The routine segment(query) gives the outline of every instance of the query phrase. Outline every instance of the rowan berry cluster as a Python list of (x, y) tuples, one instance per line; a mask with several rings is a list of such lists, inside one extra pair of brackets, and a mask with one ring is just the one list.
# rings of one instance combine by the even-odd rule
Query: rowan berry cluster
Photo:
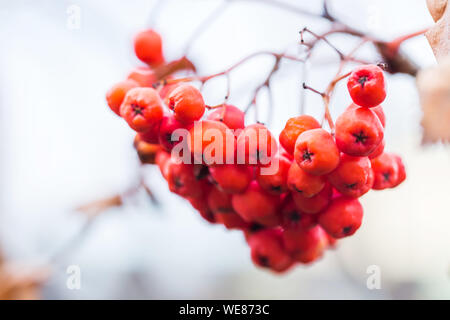
[(188, 200), (204, 219), (211, 223), (222, 224), (228, 229), (237, 229), (243, 232), (251, 251), (251, 258), (256, 265), (278, 272), (284, 272), (296, 263), (309, 263), (318, 259), (326, 249), (335, 245), (337, 239), (353, 235), (362, 223), (363, 209), (358, 199), (371, 189), (379, 190), (396, 187), (406, 178), (405, 168), (399, 155), (384, 152), (384, 136), (385, 116), (381, 104), (386, 97), (383, 71), (376, 65), (365, 65), (355, 68), (348, 77), (347, 88), (353, 102), (336, 120), (334, 132), (327, 132), (314, 117), (302, 115), (289, 119), (279, 136), (279, 144), (266, 126), (260, 123), (245, 125), (245, 113), (233, 105), (225, 104), (213, 107), (206, 106), (200, 90), (184, 81), (161, 81), (155, 77), (154, 68), (164, 63), (160, 36), (151, 29), (137, 35), (135, 42), (135, 51), (138, 58), (148, 65), (134, 70), (126, 80), (115, 85), (107, 94), (107, 101), (111, 109), (125, 120), (136, 133), (135, 146), (142, 163), (157, 164), (171, 191)]

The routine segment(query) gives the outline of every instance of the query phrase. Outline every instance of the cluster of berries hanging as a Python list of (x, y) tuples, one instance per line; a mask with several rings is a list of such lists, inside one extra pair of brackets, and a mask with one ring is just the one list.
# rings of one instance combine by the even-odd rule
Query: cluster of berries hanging
[[(334, 245), (337, 239), (353, 235), (362, 223), (363, 209), (358, 199), (371, 189), (379, 190), (396, 187), (407, 177), (400, 156), (384, 152), (384, 135), (385, 117), (381, 104), (386, 96), (383, 71), (375, 65), (359, 66), (350, 74), (347, 85), (353, 103), (337, 118), (333, 135), (324, 129), (317, 120), (305, 114), (289, 119), (279, 137), (279, 143), (262, 123), (245, 125), (243, 112), (234, 106), (226, 104), (213, 107), (206, 106), (200, 91), (184, 81), (164, 81), (172, 78), (157, 79), (154, 70), (165, 64), (160, 37), (153, 29), (139, 33), (135, 40), (135, 51), (138, 58), (148, 65), (131, 72), (126, 80), (115, 85), (107, 94), (107, 102), (111, 109), (125, 120), (136, 133), (135, 146), (142, 163), (157, 164), (171, 191), (185, 198), (208, 222), (243, 231), (251, 250), (251, 258), (256, 265), (281, 273), (296, 263), (309, 263), (321, 257), (325, 249)], [(177, 153), (173, 152), (182, 142), (187, 147)], [(174, 133), (180, 130), (187, 133), (177, 139)], [(205, 116), (205, 109), (213, 109)]]

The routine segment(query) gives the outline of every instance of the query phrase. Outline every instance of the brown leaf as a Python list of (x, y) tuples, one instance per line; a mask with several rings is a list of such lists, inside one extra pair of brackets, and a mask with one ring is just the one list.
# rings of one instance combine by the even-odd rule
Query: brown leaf
[(438, 66), (425, 69), (420, 71), (417, 77), (417, 84), (421, 101), (423, 112), (422, 124), (423, 128), (423, 143), (434, 142), (439, 141), (450, 142), (450, 56), (446, 56)]
[(450, 54), (450, 7), (447, 3), (447, 0), (428, 0), (427, 2), (429, 10), (433, 18), (437, 23), (426, 32), (426, 36), (432, 48), (438, 62), (439, 62)]
[(445, 11), (447, 4), (448, 0), (427, 0), (427, 3), (428, 9), (433, 18), (435, 22), (439, 20), (443, 15)]

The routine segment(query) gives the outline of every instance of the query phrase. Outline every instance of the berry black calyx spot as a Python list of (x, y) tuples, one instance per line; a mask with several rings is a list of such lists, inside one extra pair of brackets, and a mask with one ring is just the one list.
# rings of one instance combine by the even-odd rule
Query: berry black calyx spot
[(174, 180), (174, 184), (177, 189), (182, 187), (185, 185), (179, 180), (181, 179), (175, 178)]
[(390, 177), (390, 173), (389, 172), (385, 172), (382, 174), (385, 181), (389, 181)]
[(269, 267), (269, 260), (268, 258), (264, 256), (260, 256), (258, 259), (261, 266), (265, 267)]
[[(207, 166), (202, 166), (198, 172), (197, 173), (195, 177), (196, 177), (196, 180), (201, 180), (209, 176), (209, 170)], [(212, 183), (217, 185), (217, 182), (213, 181), (215, 182)]]
[(300, 193), (304, 192), (303, 191), (299, 189), (298, 189), (296, 185), (292, 185), (292, 188), (296, 191)]
[(217, 210), (218, 212), (223, 213), (230, 213), (234, 211), (231, 208), (227, 207), (218, 207)]
[(352, 230), (352, 226), (347, 226), (343, 228), (342, 231), (344, 235), (348, 235), (351, 231)]
[(274, 192), (281, 192), (281, 186), (271, 186), (271, 190)]
[(261, 225), (257, 223), (253, 223), (249, 228), (250, 231), (252, 232), (256, 232), (264, 229), (264, 226)]
[(360, 143), (365, 144), (368, 138), (368, 136), (364, 134), (364, 133), (361, 129), (361, 131), (357, 133), (353, 133), (353, 135), (356, 139), (355, 140), (356, 143)]
[(365, 83), (368, 79), (368, 78), (367, 76), (363, 76), (359, 78), (358, 81), (360, 84), (363, 89), (365, 84)]
[(312, 153), (308, 151), (310, 150), (304, 150), (303, 154), (302, 156), (303, 160), (310, 161), (312, 160), (312, 156), (315, 154)]
[(132, 104), (131, 106), (133, 111), (135, 114), (136, 115), (142, 115), (143, 113), (143, 108), (136, 104)]
[(301, 217), (298, 212), (295, 211), (291, 213), (290, 216), (290, 220), (295, 222), (300, 220), (301, 218)]
[(345, 187), (348, 189), (355, 189), (357, 185), (356, 181), (355, 183), (350, 184), (346, 184)]

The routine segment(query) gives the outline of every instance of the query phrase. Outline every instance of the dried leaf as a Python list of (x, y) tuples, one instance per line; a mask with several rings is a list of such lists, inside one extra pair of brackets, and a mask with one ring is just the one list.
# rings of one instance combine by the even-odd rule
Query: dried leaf
[(447, 4), (448, 0), (427, 0), (427, 3), (428, 9), (433, 18), (435, 22), (439, 20), (443, 15), (445, 11)]
[(450, 56), (448, 56), (437, 66), (426, 69), (420, 71), (417, 77), (417, 83), (423, 111), (422, 125), (424, 130), (423, 133), (423, 143), (434, 142), (439, 141), (450, 142)]
[(447, 0), (428, 0), (427, 2), (429, 10), (433, 18), (437, 23), (426, 32), (426, 36), (439, 63), (441, 61), (450, 54), (450, 7), (447, 3)]

